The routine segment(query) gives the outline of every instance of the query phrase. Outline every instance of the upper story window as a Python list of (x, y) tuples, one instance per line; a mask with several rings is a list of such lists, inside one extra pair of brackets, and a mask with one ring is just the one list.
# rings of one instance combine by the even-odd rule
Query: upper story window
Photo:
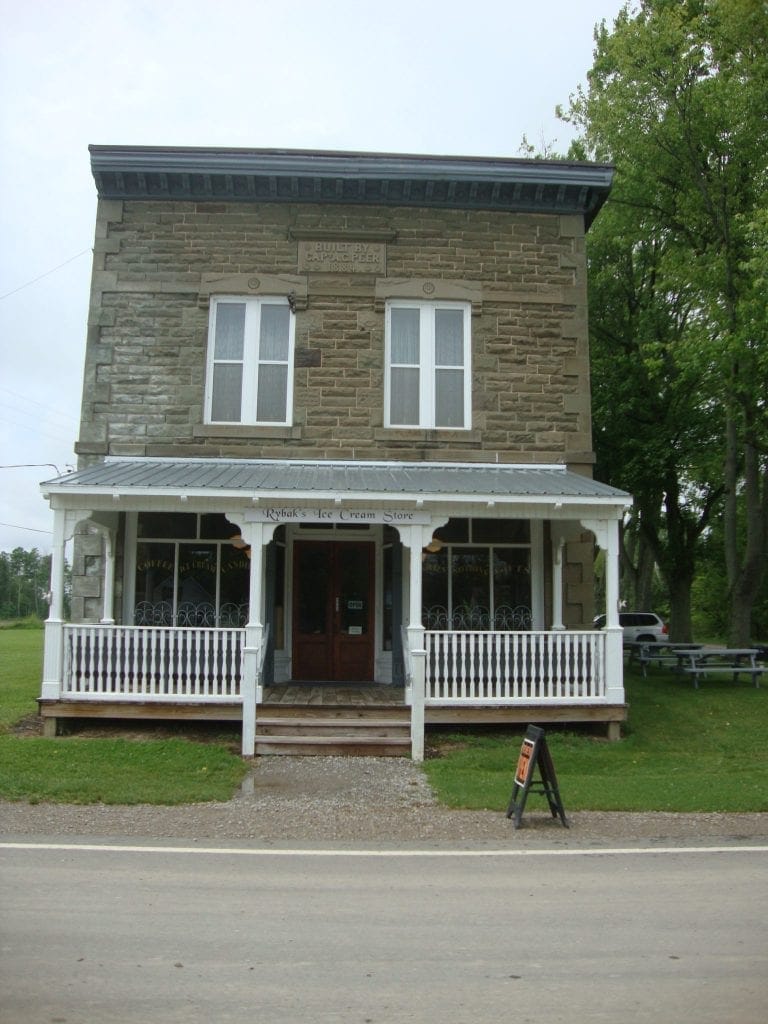
[(457, 302), (420, 302), (409, 300), (392, 300), (387, 304), (385, 333), (386, 339), (385, 424), (389, 427), (455, 429), (469, 429), (471, 425), (470, 321), (470, 304)]
[(294, 317), (285, 298), (226, 298), (211, 299), (205, 405), (205, 422), (210, 423), (284, 425), (292, 423)]

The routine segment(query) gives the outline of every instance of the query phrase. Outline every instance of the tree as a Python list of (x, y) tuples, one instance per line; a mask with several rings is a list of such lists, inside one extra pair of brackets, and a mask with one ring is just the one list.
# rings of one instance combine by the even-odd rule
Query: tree
[[(582, 132), (572, 154), (615, 162), (617, 171), (612, 199), (590, 235), (590, 270), (593, 280), (592, 317), (606, 300), (615, 319), (595, 328), (598, 369), (605, 372), (613, 354), (617, 362), (603, 400), (616, 403), (613, 420), (620, 424), (625, 409), (632, 424), (647, 423), (645, 452), (626, 468), (627, 443), (596, 445), (606, 461), (621, 459), (624, 477), (638, 499), (638, 528), (652, 548), (670, 589), (674, 617), (685, 619), (685, 593), (693, 577), (697, 545), (722, 495), (731, 641), (742, 644), (749, 639), (751, 611), (765, 573), (768, 512), (768, 424), (766, 420), (766, 323), (759, 282), (768, 264), (759, 247), (768, 201), (768, 8), (762, 0), (645, 0), (623, 8), (610, 31), (604, 23), (595, 30), (595, 57), (586, 88), (572, 97), (567, 117)], [(615, 244), (606, 236), (612, 219), (619, 230)]]
[(643, 231), (634, 208), (617, 204), (608, 207), (595, 226), (590, 244), (590, 292), (595, 442), (598, 475), (632, 492), (636, 500), (632, 515), (623, 532), (624, 593), (633, 592), (633, 607), (650, 608), (654, 565), (659, 567), (669, 596), (672, 636), (683, 641), (691, 638), (691, 593), (698, 542), (723, 491), (711, 449), (722, 429), (721, 417), (702, 400), (686, 359), (679, 358), (687, 337), (695, 330), (691, 295), (670, 289), (663, 278), (669, 240), (650, 225)]
[[(46, 595), (49, 590), (51, 555), (41, 555), (37, 549), (26, 550), (21, 548), (16, 548), (11, 552), (0, 552), (0, 619), (11, 619), (31, 617), (44, 618), (47, 613)], [(65, 569), (65, 589), (68, 589), (69, 570)]]

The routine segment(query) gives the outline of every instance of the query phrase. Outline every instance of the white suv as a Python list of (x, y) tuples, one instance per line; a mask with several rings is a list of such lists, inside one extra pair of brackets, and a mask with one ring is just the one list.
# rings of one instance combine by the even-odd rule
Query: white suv
[[(656, 613), (642, 612), (619, 612), (619, 622), (623, 629), (623, 638), (625, 642), (660, 642), (667, 639), (668, 627)], [(595, 628), (604, 628), (606, 619), (605, 615), (599, 615), (594, 620)]]

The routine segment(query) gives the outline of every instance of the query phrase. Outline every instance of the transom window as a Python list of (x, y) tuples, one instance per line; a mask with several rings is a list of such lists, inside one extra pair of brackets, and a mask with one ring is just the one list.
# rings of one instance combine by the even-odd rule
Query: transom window
[(468, 303), (444, 302), (419, 302), (408, 300), (392, 300), (387, 304), (385, 332), (386, 341), (385, 426), (448, 429), (467, 429), (471, 426), (470, 307)]
[(286, 298), (238, 298), (223, 297), (211, 299), (205, 407), (206, 423), (285, 425), (291, 423), (292, 411), (294, 319)]

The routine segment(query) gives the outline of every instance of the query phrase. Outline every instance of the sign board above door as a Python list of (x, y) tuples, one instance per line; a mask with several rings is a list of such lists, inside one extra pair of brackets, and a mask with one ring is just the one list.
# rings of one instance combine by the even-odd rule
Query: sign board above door
[(294, 523), (305, 524), (345, 524), (368, 525), (429, 525), (432, 521), (431, 513), (405, 509), (365, 509), (337, 507), (331, 508), (276, 506), (269, 506), (248, 511), (245, 517), (247, 521), (254, 522), (288, 524)]

